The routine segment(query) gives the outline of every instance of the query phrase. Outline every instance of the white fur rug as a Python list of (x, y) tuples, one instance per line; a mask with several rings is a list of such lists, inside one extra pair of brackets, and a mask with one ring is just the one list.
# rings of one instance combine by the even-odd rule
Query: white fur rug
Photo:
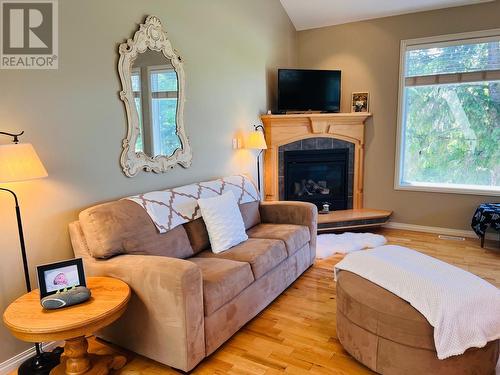
[(354, 251), (361, 250), (365, 248), (372, 248), (384, 245), (387, 242), (385, 236), (368, 233), (355, 233), (348, 232), (340, 234), (320, 234), (317, 238), (316, 258), (322, 259), (330, 256), (336, 253), (341, 253), (345, 254)]

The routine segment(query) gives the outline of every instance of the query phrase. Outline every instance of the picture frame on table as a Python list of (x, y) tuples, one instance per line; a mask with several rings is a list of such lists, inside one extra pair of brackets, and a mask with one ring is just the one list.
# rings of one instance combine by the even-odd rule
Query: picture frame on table
[(73, 287), (82, 286), (86, 287), (86, 281), (82, 258), (78, 258), (47, 264), (37, 266), (37, 271), (38, 283), (40, 291), (40, 299), (56, 293), (61, 290), (68, 289)]
[(351, 107), (351, 112), (369, 112), (369, 93), (367, 92), (353, 92), (352, 94)]

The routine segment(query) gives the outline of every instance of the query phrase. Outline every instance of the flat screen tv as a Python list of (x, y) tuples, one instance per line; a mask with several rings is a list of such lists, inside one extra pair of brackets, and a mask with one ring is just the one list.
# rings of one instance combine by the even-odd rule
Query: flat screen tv
[(278, 112), (282, 113), (289, 111), (310, 111), (333, 112), (340, 112), (341, 79), (341, 71), (337, 70), (315, 70), (293, 69), (278, 69)]

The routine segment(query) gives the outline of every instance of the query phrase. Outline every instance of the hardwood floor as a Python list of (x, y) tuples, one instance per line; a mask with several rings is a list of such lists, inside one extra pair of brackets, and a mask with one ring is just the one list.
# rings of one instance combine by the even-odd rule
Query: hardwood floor
[[(333, 279), (333, 265), (341, 259), (340, 254), (325, 260), (319, 260), (266, 309), (227, 342), (215, 353), (200, 364), (192, 373), (197, 374), (368, 374), (374, 373), (357, 362), (343, 349), (337, 338), (335, 324), (335, 283)], [(486, 244), (493, 250), (481, 249), (478, 240), (466, 239), (465, 241), (441, 240), (434, 234), (384, 229), (372, 231), (385, 235), (390, 244), (398, 244), (418, 250), (469, 271), (500, 287), (500, 250), (495, 243)], [(129, 363), (117, 374), (126, 375), (153, 374), (178, 374), (174, 370), (138, 355), (129, 354)], [(113, 350), (108, 346), (104, 346), (95, 340), (91, 340), (91, 349), (105, 352)]]

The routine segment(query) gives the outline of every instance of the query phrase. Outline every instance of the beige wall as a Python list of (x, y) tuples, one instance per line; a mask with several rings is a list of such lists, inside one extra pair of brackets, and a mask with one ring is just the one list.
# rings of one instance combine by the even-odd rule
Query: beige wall
[[(275, 101), (275, 67), (296, 66), (297, 35), (278, 0), (214, 0), (210, 1), (182, 0), (62, 0), (60, 4), (60, 69), (55, 71), (0, 71), (0, 130), (26, 130), (24, 140), (35, 145), (49, 172), (48, 179), (7, 185), (17, 191), (21, 201), (32, 279), (35, 283), (34, 265), (72, 257), (66, 225), (75, 218), (80, 210), (95, 203), (154, 189), (173, 186), (235, 172), (254, 172), (254, 160), (251, 153), (231, 150), (231, 139), (235, 133), (248, 129)], [(375, 115), (368, 125), (367, 136), (366, 206), (395, 209), (395, 221), (467, 229), (471, 211), (476, 204), (489, 198), (473, 196), (393, 191), (393, 184), (399, 45), (401, 39), (500, 27), (500, 2), (494, 3), (356, 23), (298, 33), (299, 58), (301, 66), (316, 68), (339, 68), (343, 70), (343, 111), (349, 110), (349, 96), (352, 91), (370, 90), (372, 97), (371, 108)], [(125, 130), (125, 112), (118, 95), (120, 87), (116, 71), (118, 43), (131, 36), (139, 23), (148, 14), (158, 15), (165, 24), (174, 46), (184, 58), (187, 82), (187, 97), (185, 121), (194, 152), (193, 166), (186, 170), (179, 168), (162, 175), (143, 173), (130, 180), (122, 174), (118, 161)], [(0, 310), (4, 309), (13, 299), (23, 293), (23, 281), (13, 203), (9, 195), (1, 194), (0, 202)], [(12, 338), (4, 328), (0, 328), (0, 363), (29, 346)]]
[[(0, 130), (26, 130), (23, 140), (34, 144), (49, 173), (48, 179), (7, 185), (17, 191), (21, 202), (32, 279), (35, 283), (34, 265), (70, 258), (72, 254), (66, 225), (75, 218), (80, 210), (95, 203), (150, 190), (173, 186), (236, 172), (253, 172), (256, 163), (247, 151), (232, 151), (231, 139), (237, 130), (248, 130), (271, 105), (274, 86), (270, 81), (277, 66), (295, 65), (296, 33), (278, 0), (146, 0), (61, 0), (60, 5), (60, 68), (55, 71), (0, 71)], [(125, 134), (125, 111), (118, 95), (120, 88), (116, 67), (118, 58), (117, 44), (132, 36), (138, 24), (150, 13), (161, 18), (174, 45), (185, 61), (187, 86), (185, 122), (194, 153), (192, 168), (186, 169), (179, 168), (164, 174), (142, 173), (134, 178), (125, 178), (119, 166), (121, 141)], [(13, 202), (8, 194), (0, 194), (0, 311), (24, 291)], [(2, 327), (0, 331), (0, 363), (29, 346), (16, 340)]]
[(367, 124), (365, 187), (365, 207), (389, 209), (394, 210), (393, 221), (428, 226), (435, 226), (468, 230), (472, 213), (477, 204), (486, 201), (499, 200), (491, 197), (453, 194), (399, 191), (393, 189), (396, 137), (399, 61), (399, 47), (401, 39), (406, 39), (496, 28), (500, 27), (500, 4), (498, 0), (492, 3), (392, 17), (298, 32), (299, 65), (305, 68), (342, 69), (342, 111), (350, 111), (350, 94), (356, 91), (369, 91), (371, 95), (370, 111), (375, 115)]

